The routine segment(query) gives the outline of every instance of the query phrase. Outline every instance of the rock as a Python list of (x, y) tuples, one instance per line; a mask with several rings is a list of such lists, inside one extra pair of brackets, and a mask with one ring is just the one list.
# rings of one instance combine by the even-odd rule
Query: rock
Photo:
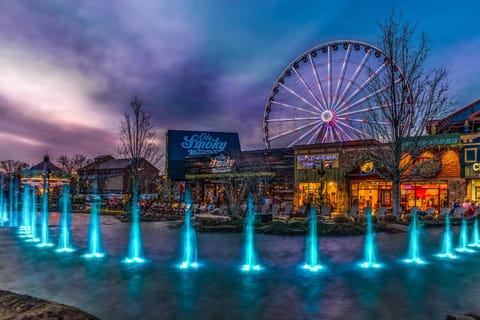
[(56, 319), (60, 320), (64, 319), (73, 320), (97, 320), (100, 319), (77, 308), (33, 297), (26, 295), (22, 295), (7, 291), (0, 290), (0, 319), (11, 320), (49, 319)]
[(229, 216), (215, 215), (210, 214), (206, 213), (208, 214), (199, 214), (195, 215), (195, 220), (205, 226), (211, 226), (222, 225), (226, 224), (232, 220)]
[(470, 317), (472, 316), (462, 315), (447, 315), (445, 319), (448, 320), (473, 320), (476, 318)]
[(463, 315), (474, 318), (476, 320), (480, 320), (480, 314), (475, 314), (471, 312), (470, 312)]
[(403, 233), (407, 232), (407, 226), (399, 224), (385, 224), (383, 227), (386, 231), (394, 233)]

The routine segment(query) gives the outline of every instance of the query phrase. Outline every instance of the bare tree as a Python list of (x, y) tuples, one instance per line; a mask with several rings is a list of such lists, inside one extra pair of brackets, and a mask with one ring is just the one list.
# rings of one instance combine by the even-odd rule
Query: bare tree
[(435, 118), (449, 106), (447, 71), (442, 68), (430, 70), (425, 70), (425, 62), (429, 52), (429, 41), (424, 33), (416, 37), (417, 25), (404, 20), (394, 12), (380, 25), (381, 31), (378, 41), (378, 46), (386, 55), (384, 66), (387, 72), (371, 82), (371, 90), (375, 93), (371, 107), (380, 108), (381, 112), (372, 114), (365, 128), (368, 134), (365, 138), (375, 139), (378, 143), (368, 143), (368, 157), (374, 161), (376, 168), (376, 172), (384, 179), (392, 182), (393, 192), (393, 211), (396, 215), (401, 212), (400, 201), (400, 186), (402, 181), (408, 178), (419, 156), (430, 146), (425, 142), (426, 124)]
[(116, 152), (120, 155), (129, 159), (131, 159), (133, 164), (137, 164), (142, 157), (154, 165), (158, 165), (163, 157), (163, 154), (152, 123), (151, 122), (151, 115), (146, 112), (144, 106), (144, 102), (135, 95), (133, 99), (130, 103), (132, 113), (125, 113), (124, 118), (120, 124), (120, 145), (116, 147)]
[(71, 157), (65, 156), (67, 155), (62, 155), (58, 157), (56, 161), (60, 168), (65, 171), (72, 172), (72, 170), (76, 170), (81, 168), (87, 165), (93, 161), (94, 160), (87, 158), (85, 155), (77, 154)]
[(252, 153), (242, 152), (244, 153), (238, 153), (233, 156), (236, 162), (234, 167), (236, 172), (231, 172), (223, 174), (221, 179), (225, 197), (229, 205), (229, 211), (233, 217), (238, 217), (242, 214), (241, 209), (241, 204), (246, 201), (248, 194), (252, 194), (254, 201), (257, 201), (264, 196), (269, 182), (273, 175), (269, 170), (268, 165), (260, 155)]
[(13, 160), (0, 160), (0, 172), (5, 173), (3, 174), (11, 175), (19, 172), (23, 170), (28, 168), (30, 166), (26, 163), (21, 161)]

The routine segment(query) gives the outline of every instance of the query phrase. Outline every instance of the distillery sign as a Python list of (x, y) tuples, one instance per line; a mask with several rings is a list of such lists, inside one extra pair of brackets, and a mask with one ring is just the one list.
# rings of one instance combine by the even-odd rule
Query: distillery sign
[(218, 137), (214, 137), (207, 133), (199, 133), (201, 134), (185, 135), (183, 138), (183, 142), (181, 143), (181, 147), (187, 150), (188, 155), (198, 155), (215, 154), (220, 153), (224, 151), (227, 145), (227, 141), (223, 141)]
[(230, 158), (229, 156), (224, 154), (221, 154), (211, 159), (209, 166), (211, 168), (211, 172), (214, 173), (222, 173), (231, 172), (233, 166), (235, 162), (235, 160)]

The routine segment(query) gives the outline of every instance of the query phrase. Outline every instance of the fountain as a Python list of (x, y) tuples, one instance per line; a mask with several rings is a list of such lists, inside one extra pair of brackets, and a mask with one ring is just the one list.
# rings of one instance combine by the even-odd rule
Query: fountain
[(442, 237), (442, 245), (441, 252), (435, 256), (442, 258), (455, 259), (457, 258), (457, 257), (454, 252), (453, 247), (453, 237), (451, 229), (450, 216), (449, 212), (445, 216), (445, 229), (444, 233)]
[(182, 237), (183, 257), (181, 263), (179, 267), (182, 269), (195, 268), (199, 266), (197, 260), (197, 250), (196, 235), (195, 230), (193, 227), (191, 218), (193, 211), (193, 203), (190, 195), (190, 191), (187, 189), (185, 192), (185, 217), (184, 224), (182, 232)]
[(363, 268), (380, 268), (381, 266), (377, 261), (376, 256), (376, 252), (375, 233), (373, 224), (372, 209), (368, 206), (364, 211), (366, 219), (366, 232), (364, 246), (364, 261), (359, 265)]
[(89, 248), (88, 253), (84, 255), (87, 258), (102, 258), (104, 255), (102, 243), (102, 238), (100, 224), (101, 201), (101, 197), (98, 193), (98, 182), (99, 181), (95, 180), (93, 186), (93, 191), (92, 204), (90, 212), (90, 221), (88, 234), (89, 244), (88, 243)]
[(32, 193), (31, 198), (32, 196), (32, 202), (30, 214), (30, 231), (29, 235), (30, 239), (27, 241), (38, 242), (41, 240), (38, 238), (37, 229), (37, 197), (36, 188), (34, 185), (30, 188), (32, 189)]
[(407, 263), (424, 264), (425, 262), (420, 256), (420, 236), (422, 232), (422, 226), (419, 222), (418, 215), (418, 208), (414, 207), (411, 212), (412, 218), (409, 228), (409, 246), (408, 255), (407, 259), (403, 261)]
[(124, 260), (125, 263), (142, 263), (146, 261), (142, 256), (142, 242), (140, 228), (140, 223), (139, 218), (140, 212), (138, 204), (138, 182), (135, 180), (133, 183), (133, 193), (131, 201), (131, 219), (132, 219), (130, 232), (129, 247), (128, 256)]
[(18, 211), (19, 203), (19, 193), (20, 195), (19, 188), (19, 182), (17, 177), (14, 177), (14, 183), (13, 188), (14, 186), (13, 205), (13, 215), (14, 213), (13, 220), (13, 226), (16, 227), (18, 226), (19, 214), (19, 209)]
[(5, 226), (5, 224), (8, 220), (7, 203), (5, 197), (5, 192), (4, 188), (5, 182), (5, 177), (2, 173), (0, 176), (0, 226)]
[(309, 213), (309, 233), (306, 239), (306, 243), (305, 262), (303, 266), (304, 269), (314, 272), (320, 271), (323, 267), (322, 265), (318, 263), (318, 244), (317, 221), (317, 207), (312, 206)]
[(49, 219), (48, 196), (48, 188), (46, 179), (46, 175), (43, 175), (43, 190), (42, 197), (41, 214), (41, 218), (40, 243), (37, 245), (40, 247), (49, 247), (54, 246), (52, 245), (54, 244), (49, 242)]
[(23, 237), (30, 237), (31, 231), (30, 232), (31, 222), (30, 220), (31, 216), (31, 201), (30, 199), (31, 195), (30, 191), (30, 187), (28, 184), (24, 184), (23, 189), (22, 202), (21, 223), (19, 227), (19, 234)]
[(256, 260), (254, 246), (254, 232), (255, 212), (253, 202), (253, 198), (251, 194), (249, 194), (247, 202), (247, 215), (245, 219), (245, 262), (242, 266), (242, 271), (256, 271), (261, 269), (261, 266), (256, 263)]
[(480, 241), (478, 223), (478, 218), (476, 215), (473, 219), (473, 227), (471, 239), (469, 246), (474, 247), (480, 247)]
[(9, 181), (9, 202), (8, 215), (9, 225), (10, 227), (14, 227), (15, 226), (14, 217), (14, 191), (14, 185), (13, 176), (10, 176)]
[(62, 188), (62, 191), (60, 200), (61, 216), (59, 242), (56, 251), (61, 253), (74, 251), (74, 250), (71, 244), (71, 235), (70, 228), (72, 217), (69, 189), (69, 186), (65, 183)]
[(457, 252), (464, 253), (469, 253), (476, 252), (468, 247), (468, 225), (466, 219), (462, 219), (459, 240), (459, 246), (455, 249)]

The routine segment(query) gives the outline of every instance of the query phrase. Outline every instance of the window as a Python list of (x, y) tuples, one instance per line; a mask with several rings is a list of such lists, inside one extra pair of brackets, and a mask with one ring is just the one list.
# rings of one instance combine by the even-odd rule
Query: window
[(477, 160), (477, 149), (475, 148), (466, 148), (465, 151), (465, 161), (466, 163), (471, 162), (476, 162)]

